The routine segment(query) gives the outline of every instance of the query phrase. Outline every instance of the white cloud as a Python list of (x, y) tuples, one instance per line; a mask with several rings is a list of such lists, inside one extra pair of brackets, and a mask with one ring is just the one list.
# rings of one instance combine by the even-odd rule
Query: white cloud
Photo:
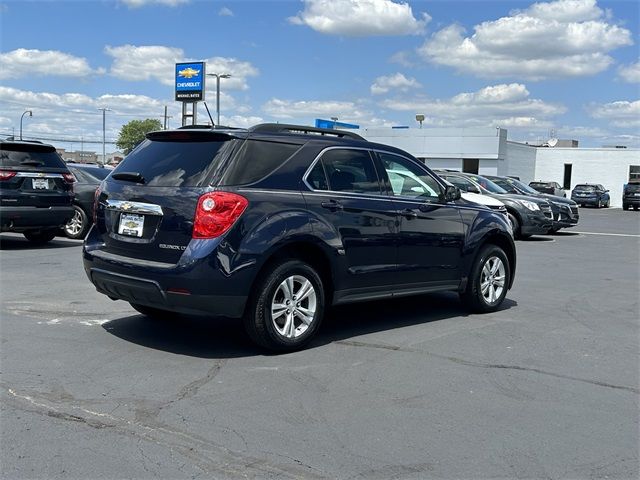
[(306, 25), (322, 34), (353, 36), (381, 36), (418, 34), (423, 32), (431, 17), (425, 12), (420, 20), (415, 18), (410, 5), (406, 3), (397, 3), (391, 0), (303, 0), (305, 5), (304, 11), (300, 12), (295, 16), (288, 19), (290, 23), (297, 25)]
[(640, 127), (640, 100), (635, 101), (619, 101), (603, 104), (593, 104), (589, 107), (590, 115), (593, 118), (606, 120), (610, 125), (621, 128), (636, 128)]
[(223, 7), (218, 11), (218, 15), (221, 16), (234, 16), (234, 14), (232, 10), (227, 7)]
[[(124, 45), (116, 47), (107, 46), (104, 51), (114, 59), (110, 71), (111, 75), (124, 80), (137, 81), (154, 79), (165, 85), (173, 85), (175, 80), (175, 64), (180, 62), (199, 61), (187, 58), (182, 49), (163, 46), (144, 46)], [(220, 80), (226, 89), (243, 90), (248, 89), (247, 78), (258, 75), (258, 70), (251, 63), (238, 60), (234, 58), (214, 57), (205, 60), (207, 64), (207, 72), (212, 73), (230, 73), (232, 78)], [(215, 77), (209, 77), (208, 81), (215, 83)]]
[(396, 73), (389, 76), (381, 76), (377, 78), (371, 86), (370, 90), (373, 95), (378, 95), (387, 93), (390, 91), (399, 91), (404, 92), (410, 89), (416, 88), (420, 88), (421, 84), (414, 78), (407, 78), (401, 73)]
[(381, 105), (392, 110), (426, 114), (426, 123), (441, 126), (486, 126), (490, 125), (503, 127), (544, 126), (549, 125), (549, 119), (566, 111), (564, 106), (547, 103), (541, 100), (528, 98), (530, 94), (524, 85), (518, 84), (500, 84), (502, 85), (489, 86), (475, 92), (461, 93), (449, 99), (428, 99), (422, 98), (392, 99), (384, 101)]
[(397, 123), (384, 119), (378, 118), (372, 110), (366, 106), (366, 101), (308, 100), (293, 101), (274, 98), (265, 103), (262, 108), (268, 119), (283, 120), (289, 123), (312, 125), (315, 118), (329, 119), (336, 116), (342, 122), (359, 124), (364, 127), (374, 125), (379, 127), (395, 125)]
[(576, 77), (596, 74), (607, 69), (614, 61), (607, 53), (619, 47), (633, 44), (629, 30), (607, 22), (605, 12), (598, 7), (595, 0), (558, 0), (551, 2), (534, 4), (526, 10), (513, 12), (509, 16), (493, 21), (487, 21), (475, 26), (473, 35), (467, 37), (465, 31), (460, 25), (450, 25), (437, 32), (418, 49), (418, 53), (427, 61), (440, 65), (450, 66), (461, 72), (474, 74), (481, 77), (501, 77), (510, 76), (535, 80), (558, 77)]
[(619, 75), (625, 82), (632, 83), (640, 83), (640, 61), (626, 66), (621, 66), (618, 70)]
[(85, 58), (77, 57), (60, 51), (29, 49), (20, 48), (12, 51), (0, 54), (0, 79), (18, 78), (35, 75), (42, 76), (85, 77), (95, 74), (100, 74), (105, 72), (101, 69), (95, 70), (92, 69)]
[(162, 5), (171, 7), (175, 7), (184, 4), (189, 3), (190, 0), (121, 0), (121, 2), (130, 8), (138, 8), (149, 5)]

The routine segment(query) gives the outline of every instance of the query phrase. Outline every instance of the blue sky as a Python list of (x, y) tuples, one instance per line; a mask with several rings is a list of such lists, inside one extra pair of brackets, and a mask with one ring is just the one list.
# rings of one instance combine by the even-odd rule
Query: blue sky
[[(431, 1), (403, 2), (395, 0), (219, 1), (169, 0), (33, 1), (0, 1), (0, 135), (18, 134), (21, 113), (32, 109), (33, 117), (23, 119), (23, 136), (48, 140), (60, 147), (77, 150), (83, 140), (85, 149), (101, 151), (102, 129), (101, 107), (106, 107), (106, 138), (114, 142), (122, 125), (133, 119), (161, 118), (167, 104), (172, 128), (179, 126), (181, 105), (173, 100), (174, 64), (185, 61), (207, 61), (207, 72), (230, 73), (233, 78), (221, 80), (221, 123), (241, 127), (267, 121), (312, 124), (315, 118), (337, 117), (342, 121), (368, 126), (416, 125), (415, 113), (426, 115), (425, 127), (505, 127), (513, 140), (545, 140), (553, 130), (558, 137), (579, 139), (582, 147), (618, 144), (640, 147), (640, 71), (639, 54), (640, 2), (632, 1), (559, 0), (546, 2), (514, 1)], [(215, 119), (215, 82), (207, 83), (207, 102)], [(198, 112), (200, 122), (208, 118), (201, 103)]]

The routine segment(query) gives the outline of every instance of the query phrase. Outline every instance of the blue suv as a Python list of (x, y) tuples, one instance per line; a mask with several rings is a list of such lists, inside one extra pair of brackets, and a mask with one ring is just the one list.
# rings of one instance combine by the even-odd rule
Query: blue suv
[(591, 205), (600, 208), (610, 206), (610, 198), (609, 191), (599, 184), (578, 184), (573, 188), (570, 199), (582, 206)]
[(254, 341), (271, 350), (285, 351), (301, 348), (316, 334), (328, 306), (453, 289), (473, 311), (488, 312), (498, 310), (514, 280), (517, 257), (510, 226), (503, 215), (461, 198), (459, 188), (447, 184), (408, 153), (393, 147), (368, 142), (354, 133), (282, 124), (262, 124), (249, 129), (182, 129), (152, 133), (104, 180), (95, 196), (95, 223), (85, 239), (83, 254), (85, 271), (97, 290), (115, 300), (125, 300), (146, 316), (165, 317), (178, 313), (239, 318)]

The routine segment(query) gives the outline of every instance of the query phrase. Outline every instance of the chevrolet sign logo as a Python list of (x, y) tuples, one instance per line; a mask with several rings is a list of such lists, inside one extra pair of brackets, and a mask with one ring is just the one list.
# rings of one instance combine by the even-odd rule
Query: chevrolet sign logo
[(121, 204), (120, 208), (125, 211), (127, 211), (134, 207), (133, 206), (131, 203), (126, 202), (122, 204)]
[(199, 75), (200, 71), (190, 67), (185, 69), (178, 71), (178, 75), (185, 78), (190, 79)]

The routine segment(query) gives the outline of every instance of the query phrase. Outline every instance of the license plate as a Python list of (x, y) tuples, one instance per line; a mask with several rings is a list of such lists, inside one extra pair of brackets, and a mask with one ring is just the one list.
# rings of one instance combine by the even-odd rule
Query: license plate
[(47, 189), (49, 189), (49, 183), (47, 179), (37, 178), (33, 178), (32, 181), (32, 186), (34, 190)]
[(118, 230), (118, 234), (138, 237), (142, 237), (143, 234), (144, 216), (140, 215), (124, 213), (120, 215), (120, 220)]

